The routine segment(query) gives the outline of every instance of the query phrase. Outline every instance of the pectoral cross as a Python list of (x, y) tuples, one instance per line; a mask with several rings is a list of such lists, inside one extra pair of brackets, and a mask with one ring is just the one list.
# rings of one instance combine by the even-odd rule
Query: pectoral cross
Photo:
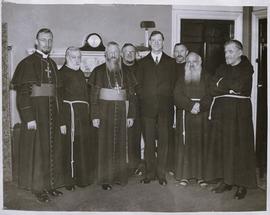
[(48, 80), (51, 76), (51, 72), (48, 61), (47, 63), (47, 69), (46, 67), (45, 71), (47, 74)]
[(118, 94), (120, 94), (120, 90), (121, 88), (118, 83), (117, 81), (115, 84), (116, 85), (115, 88), (117, 90)]

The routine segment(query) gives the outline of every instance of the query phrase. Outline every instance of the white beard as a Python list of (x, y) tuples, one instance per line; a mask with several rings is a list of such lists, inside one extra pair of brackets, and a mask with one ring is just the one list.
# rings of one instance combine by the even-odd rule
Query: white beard
[(190, 68), (186, 63), (185, 70), (185, 83), (189, 84), (190, 83), (199, 83), (201, 78), (201, 66), (199, 66), (196, 68)]
[(106, 60), (106, 63), (108, 70), (112, 72), (121, 70), (121, 65), (120, 60), (116, 61), (114, 61)]

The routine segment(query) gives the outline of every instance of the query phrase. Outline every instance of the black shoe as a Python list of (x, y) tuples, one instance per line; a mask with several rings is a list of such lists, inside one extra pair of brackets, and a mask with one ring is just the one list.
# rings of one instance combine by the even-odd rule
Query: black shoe
[(102, 187), (103, 190), (111, 190), (112, 188), (112, 186), (108, 184), (103, 184)]
[(145, 184), (149, 184), (151, 181), (151, 179), (147, 178), (143, 178), (145, 179), (140, 180), (140, 183)]
[(225, 191), (230, 191), (232, 188), (232, 186), (224, 183), (223, 182), (219, 184), (216, 188), (212, 189), (212, 192), (217, 193), (223, 193)]
[(53, 190), (49, 190), (48, 193), (49, 194), (55, 197), (61, 196), (64, 194), (62, 192), (55, 189), (51, 189)]
[(167, 180), (165, 178), (161, 178), (158, 180), (160, 185), (165, 186), (167, 185)]
[(45, 203), (50, 202), (50, 198), (48, 196), (45, 192), (41, 192), (39, 193), (35, 193), (35, 195), (38, 201), (41, 202), (47, 202)]
[(238, 199), (239, 200), (245, 198), (245, 197), (247, 193), (247, 189), (245, 187), (239, 186), (238, 185), (237, 190), (234, 196), (234, 199)]
[(76, 189), (75, 186), (76, 185), (72, 185), (68, 186), (65, 186), (65, 189), (70, 191), (74, 191)]

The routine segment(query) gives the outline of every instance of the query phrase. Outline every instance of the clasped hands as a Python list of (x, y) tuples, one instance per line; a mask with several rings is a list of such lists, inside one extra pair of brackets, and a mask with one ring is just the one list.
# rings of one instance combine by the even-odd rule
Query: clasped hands
[(200, 103), (196, 102), (193, 106), (190, 112), (192, 113), (190, 114), (198, 114), (200, 111)]
[[(99, 128), (100, 124), (100, 119), (93, 119), (92, 122), (93, 126), (97, 128)], [(133, 118), (128, 118), (127, 121), (127, 127), (129, 128), (133, 126), (134, 120)]]

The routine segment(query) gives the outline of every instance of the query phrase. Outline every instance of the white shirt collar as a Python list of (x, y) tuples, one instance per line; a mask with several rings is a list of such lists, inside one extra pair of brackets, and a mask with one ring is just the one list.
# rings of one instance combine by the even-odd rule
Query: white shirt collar
[(48, 58), (48, 53), (47, 55), (42, 52), (41, 51), (36, 49), (36, 53), (37, 52), (42, 55), (42, 58)]
[(156, 59), (156, 57), (158, 57), (158, 61), (159, 63), (162, 56), (162, 52), (158, 54), (153, 54), (155, 53), (151, 52), (151, 55), (155, 63)]

